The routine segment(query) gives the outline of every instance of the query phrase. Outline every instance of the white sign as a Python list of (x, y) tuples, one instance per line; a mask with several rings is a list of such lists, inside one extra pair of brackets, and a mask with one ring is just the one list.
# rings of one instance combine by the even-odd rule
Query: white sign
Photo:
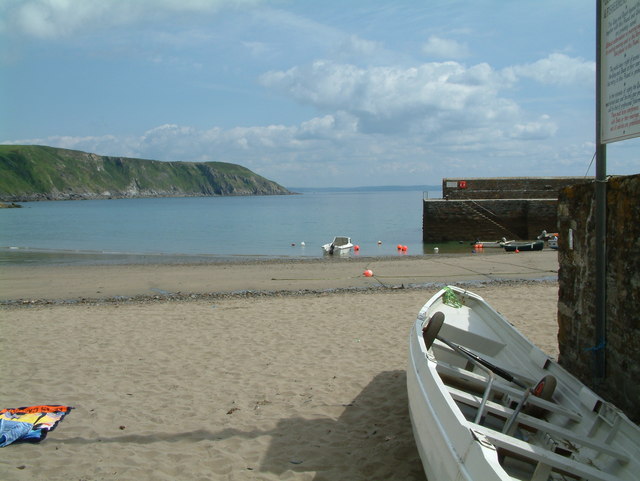
[(640, 0), (602, 0), (600, 25), (601, 31), (601, 45), (599, 46), (601, 55), (601, 143), (608, 143), (640, 136)]

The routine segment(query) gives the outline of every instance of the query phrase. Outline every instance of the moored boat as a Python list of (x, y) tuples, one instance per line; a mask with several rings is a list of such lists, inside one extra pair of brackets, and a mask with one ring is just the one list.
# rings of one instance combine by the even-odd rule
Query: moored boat
[(477, 246), (481, 248), (499, 248), (508, 245), (512, 244), (515, 240), (507, 240), (504, 236), (501, 240), (493, 241), (484, 241), (476, 240), (473, 246)]
[(557, 232), (553, 233), (549, 233), (545, 230), (542, 230), (541, 234), (539, 235), (538, 235), (537, 239), (547, 241), (550, 239), (555, 237), (556, 238), (558, 237), (558, 233)]
[(503, 246), (505, 251), (509, 252), (520, 251), (538, 251), (543, 249), (544, 245), (544, 241), (540, 240), (528, 242), (514, 242)]
[(340, 254), (347, 253), (353, 246), (352, 242), (350, 237), (342, 236), (336, 236), (331, 243), (325, 244), (322, 247), (323, 251), (328, 254), (332, 254), (336, 253)]
[(407, 378), (409, 409), (415, 439), (428, 479), (440, 481), (460, 480), (475, 481), (540, 481), (573, 479), (607, 481), (636, 481), (640, 472), (640, 429), (619, 410), (593, 392), (528, 340), (502, 316), (477, 295), (457, 287), (450, 286), (441, 290), (424, 305), (411, 329)]
[(558, 241), (559, 235), (557, 232), (553, 233), (549, 233), (545, 230), (543, 230), (539, 236), (536, 238), (543, 241), (546, 241), (549, 248), (554, 249), (558, 249)]

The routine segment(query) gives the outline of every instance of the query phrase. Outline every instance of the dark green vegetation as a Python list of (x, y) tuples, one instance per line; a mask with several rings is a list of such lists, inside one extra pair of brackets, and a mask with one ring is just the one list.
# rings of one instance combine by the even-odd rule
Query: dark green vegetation
[(168, 162), (131, 158), (102, 156), (84, 152), (43, 146), (25, 145), (0, 145), (0, 201), (15, 202), (42, 200), (117, 198), (245, 195), (272, 195), (291, 194), (287, 189), (239, 165), (221, 162)]

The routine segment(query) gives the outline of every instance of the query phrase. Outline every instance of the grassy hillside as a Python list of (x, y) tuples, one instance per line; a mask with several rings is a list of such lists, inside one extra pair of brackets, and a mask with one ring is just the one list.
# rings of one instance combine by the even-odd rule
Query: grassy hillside
[(0, 200), (13, 202), (30, 200), (141, 197), (237, 195), (269, 195), (289, 193), (285, 188), (239, 165), (220, 162), (195, 163), (191, 162), (165, 162), (141, 159), (103, 156), (77, 151), (43, 146), (23, 145), (0, 145)]

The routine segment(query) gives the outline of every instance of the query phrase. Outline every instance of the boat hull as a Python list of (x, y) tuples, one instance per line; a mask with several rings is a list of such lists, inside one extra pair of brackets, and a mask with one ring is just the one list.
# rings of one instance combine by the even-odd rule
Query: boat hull
[[(513, 326), (479, 296), (465, 290), (451, 286), (440, 291), (424, 305), (411, 329), (407, 373), (407, 387), (410, 416), (417, 447), (428, 479), (440, 481), (467, 480), (497, 481), (530, 480), (537, 468), (539, 479), (560, 479), (558, 473), (569, 473), (579, 479), (632, 481), (640, 470), (640, 429), (621, 412), (594, 393), (529, 341)], [(465, 346), (469, 352), (512, 373), (513, 382), (487, 372), (448, 345)], [(429, 348), (423, 330), (436, 312), (444, 314), (445, 321)], [(548, 400), (531, 395), (537, 382), (551, 377), (558, 381)], [(453, 305), (445, 296), (452, 292), (458, 303)], [(523, 400), (523, 412), (513, 408)], [(541, 414), (534, 409), (544, 407)]]
[(521, 243), (514, 243), (504, 246), (505, 251), (509, 252), (513, 252), (517, 250), (520, 251), (539, 251), (543, 249), (544, 245), (544, 241), (533, 241), (535, 242)]
[(325, 254), (331, 254), (329, 255), (338, 254), (345, 254), (349, 252), (353, 247), (350, 237), (340, 236), (336, 236), (332, 242), (322, 245), (322, 249)]
[(326, 244), (322, 246), (323, 252), (327, 254), (344, 254), (349, 252), (353, 246), (352, 245), (338, 246), (334, 246), (332, 250), (331, 245), (332, 244)]
[(465, 424), (463, 415), (454, 405), (454, 401), (445, 395), (443, 387), (436, 372), (436, 363), (423, 355), (422, 340), (417, 334), (418, 330), (413, 329), (410, 341), (410, 358), (407, 370), (407, 383), (409, 403), (409, 411), (415, 440), (427, 479), (441, 481), (513, 481), (505, 474), (501, 476), (496, 450), (491, 444), (477, 441), (473, 433)]

